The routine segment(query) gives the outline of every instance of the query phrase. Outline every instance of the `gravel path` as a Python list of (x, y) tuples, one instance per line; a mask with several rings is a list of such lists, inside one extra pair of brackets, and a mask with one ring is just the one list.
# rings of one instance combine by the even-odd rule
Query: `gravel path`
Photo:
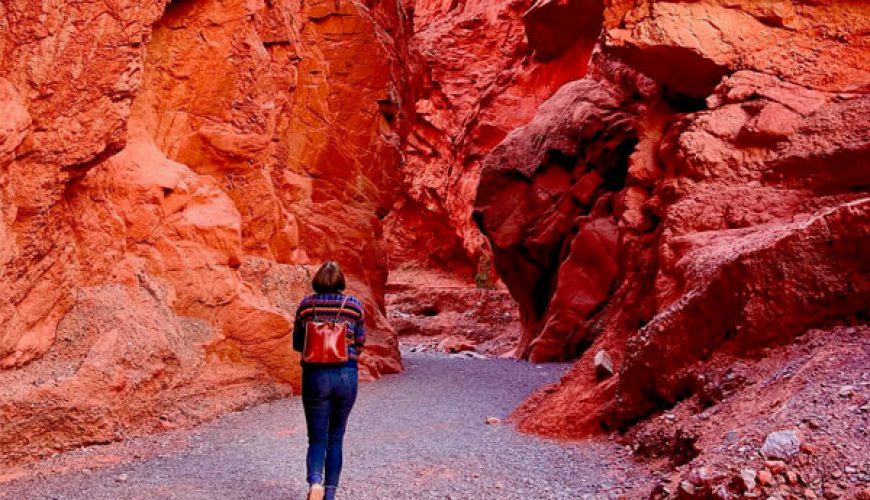
[[(649, 478), (644, 470), (633, 463), (622, 448), (605, 439), (566, 444), (517, 433), (510, 424), (486, 425), (486, 416), (504, 418), (539, 385), (557, 380), (567, 366), (558, 364), (536, 365), (508, 360), (457, 359), (441, 355), (405, 353), (406, 372), (362, 385), (359, 399), (350, 418), (345, 446), (345, 464), (339, 498), (352, 500), (389, 499), (540, 499), (613, 498)], [(307, 490), (304, 481), (305, 426), (300, 399), (290, 398), (234, 413), (193, 429), (174, 431), (107, 445), (89, 447), (60, 455), (29, 467), (22, 476), (4, 483), (0, 470), (0, 499), (301, 499)]]

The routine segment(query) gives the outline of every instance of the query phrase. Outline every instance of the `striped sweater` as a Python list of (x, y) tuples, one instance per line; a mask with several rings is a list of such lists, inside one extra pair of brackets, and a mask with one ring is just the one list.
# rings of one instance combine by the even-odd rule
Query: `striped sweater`
[[(293, 339), (293, 346), (296, 351), (302, 352), (305, 342), (305, 324), (314, 319), (315, 310), (318, 319), (333, 319), (345, 321), (349, 324), (349, 329), (353, 336), (353, 341), (348, 344), (348, 365), (355, 366), (358, 358), (365, 344), (365, 335), (364, 312), (362, 304), (359, 300), (352, 296), (348, 295), (347, 300), (339, 316), (339, 310), (346, 295), (340, 294), (314, 294), (304, 298), (297, 309), (294, 326)], [(315, 365), (302, 362), (303, 367)]]

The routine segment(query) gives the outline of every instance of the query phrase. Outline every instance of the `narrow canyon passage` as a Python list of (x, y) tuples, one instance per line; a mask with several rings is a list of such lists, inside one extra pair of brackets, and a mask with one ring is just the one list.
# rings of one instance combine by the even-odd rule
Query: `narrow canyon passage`
[(302, 370), (292, 343), (297, 309), (323, 261), (338, 261), (365, 318), (366, 342), (358, 364), (364, 395), (352, 418), (343, 498), (648, 498), (655, 500), (870, 498), (870, 132), (870, 1), (794, 0), (0, 0), (0, 436), (0, 498), (293, 498), (301, 496), (305, 433), (299, 399)]
[[(345, 467), (341, 483), (346, 499), (543, 499), (614, 498), (650, 481), (644, 469), (631, 460), (624, 448), (604, 438), (567, 444), (518, 433), (510, 424), (487, 425), (487, 416), (503, 419), (536, 388), (556, 380), (567, 368), (566, 364), (533, 364), (508, 360), (459, 359), (440, 354), (405, 353), (406, 371), (363, 386), (351, 418), (345, 444)], [(66, 453), (5, 475), (21, 477), (0, 484), (0, 499), (252, 499), (303, 498), (307, 489), (304, 478), (305, 428), (300, 399), (288, 398), (234, 413), (190, 430), (172, 431), (120, 443), (89, 447)]]

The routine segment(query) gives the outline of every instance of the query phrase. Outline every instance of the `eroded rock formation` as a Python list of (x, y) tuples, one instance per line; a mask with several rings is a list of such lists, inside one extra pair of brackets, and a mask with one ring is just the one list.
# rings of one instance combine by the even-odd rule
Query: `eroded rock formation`
[[(443, 2), (417, 1), (414, 7), (414, 35), (412, 48), (418, 53), (419, 67), (415, 83), (415, 107), (402, 165), (403, 191), (387, 220), (388, 242), (394, 267), (418, 264), (448, 270), (467, 280), (473, 276), (481, 259), (490, 259), (488, 245), (470, 218), (483, 158), (513, 129), (527, 122), (540, 104), (562, 85), (583, 75), (590, 52), (598, 36), (598, 25), (587, 30), (585, 21), (573, 27), (557, 40), (548, 40), (545, 35), (527, 40), (525, 24), (536, 26), (539, 32), (548, 32), (541, 24), (562, 11), (555, 5), (529, 10), (530, 2), (486, 1)], [(580, 2), (594, 15), (602, 15), (600, 2)]]
[[(719, 352), (743, 355), (792, 341), (812, 327), (865, 320), (870, 300), (870, 273), (865, 256), (870, 246), (870, 137), (864, 118), (868, 108), (868, 43), (865, 28), (870, 15), (866, 5), (855, 2), (828, 4), (793, 2), (613, 2), (606, 4), (602, 43), (585, 78), (564, 86), (542, 105), (530, 123), (512, 132), (486, 159), (476, 203), (478, 221), (492, 243), (497, 269), (521, 305), (526, 355), (535, 360), (580, 358), (569, 376), (529, 401), (520, 412), (521, 428), (568, 437), (622, 428), (697, 392), (706, 361)], [(600, 382), (593, 373), (593, 355), (601, 347), (613, 353), (618, 376)]]
[(396, 40), (406, 35), (406, 17), (399, 4), (371, 6), (350, 2), (185, 1), (40, 3), (17, 1), (0, 4), (0, 158), (3, 214), (0, 230), (4, 286), (0, 303), (0, 334), (2, 461), (15, 460), (82, 443), (100, 442), (164, 427), (193, 423), (234, 408), (285, 394), (298, 383), (298, 361), (289, 344), (294, 303), (307, 291), (311, 265), (330, 257), (340, 261), (351, 276), (351, 289), (365, 301), (371, 341), (363, 362), (366, 377), (400, 370), (395, 338), (382, 313), (387, 267), (379, 222), (396, 195), (402, 124), (398, 113), (406, 87)]

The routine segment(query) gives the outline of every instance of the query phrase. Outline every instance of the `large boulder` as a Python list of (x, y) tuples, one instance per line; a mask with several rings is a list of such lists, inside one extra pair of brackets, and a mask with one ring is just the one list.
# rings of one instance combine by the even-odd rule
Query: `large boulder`
[(627, 157), (638, 141), (638, 133), (633, 123), (632, 106), (638, 102), (616, 84), (588, 77), (566, 85), (544, 104), (530, 123), (514, 131), (487, 158), (476, 203), (475, 216), (483, 232), (489, 237), (495, 256), (496, 268), (519, 304), (524, 330), (522, 342), (525, 356), (535, 361), (567, 359), (574, 357), (574, 348), (584, 339), (583, 322), (607, 300), (617, 275), (617, 221), (613, 216), (614, 194), (623, 187), (628, 167)]

